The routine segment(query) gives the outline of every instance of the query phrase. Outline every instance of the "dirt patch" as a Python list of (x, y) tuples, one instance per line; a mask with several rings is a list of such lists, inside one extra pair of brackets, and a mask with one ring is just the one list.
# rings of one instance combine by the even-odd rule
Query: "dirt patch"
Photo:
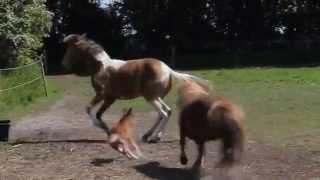
[[(0, 149), (0, 179), (110, 179), (115, 180), (120, 179), (137, 180), (146, 179), (179, 180), (191, 179), (194, 173), (179, 163), (179, 150), (178, 135), (175, 120), (171, 119), (170, 126), (161, 143), (155, 144), (140, 144), (142, 149), (148, 160), (129, 160), (113, 150), (105, 143), (106, 135), (100, 130), (93, 126), (84, 111), (84, 102), (75, 96), (70, 95), (58, 101), (45, 112), (30, 115), (12, 126), (10, 137), (10, 142), (30, 142), (25, 144), (3, 145)], [(320, 164), (319, 153), (312, 154), (293, 151), (270, 144), (258, 142), (249, 137), (244, 160), (240, 167), (232, 170), (231, 174), (239, 179), (265, 180), (274, 179), (298, 179), (315, 180), (320, 179)], [(221, 170), (213, 168), (219, 157), (217, 143), (211, 143), (207, 145), (206, 167), (201, 179), (221, 179)], [(156, 116), (155, 112), (138, 113), (134, 124), (140, 137), (152, 124)], [(109, 125), (117, 121), (121, 113), (110, 109), (103, 118)], [(193, 162), (196, 152), (193, 143), (189, 143), (188, 149), (189, 165)]]

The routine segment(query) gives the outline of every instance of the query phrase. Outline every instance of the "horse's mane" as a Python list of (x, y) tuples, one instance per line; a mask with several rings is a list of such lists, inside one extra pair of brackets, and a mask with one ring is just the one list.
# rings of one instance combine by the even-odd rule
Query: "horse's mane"
[(83, 51), (87, 51), (89, 54), (94, 55), (99, 54), (97, 53), (105, 52), (104, 48), (93, 40), (87, 37), (86, 37), (85, 33), (84, 35), (75, 34), (71, 34), (67, 36), (63, 39), (64, 44), (65, 43), (70, 43), (74, 44), (77, 48)]

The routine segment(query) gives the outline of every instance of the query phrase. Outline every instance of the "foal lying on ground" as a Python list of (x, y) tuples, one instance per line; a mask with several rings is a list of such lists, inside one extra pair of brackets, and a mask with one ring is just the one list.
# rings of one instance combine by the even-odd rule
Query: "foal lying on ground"
[(134, 114), (132, 112), (132, 108), (130, 108), (121, 118), (118, 122), (111, 130), (111, 134), (109, 138), (109, 142), (112, 148), (123, 154), (129, 158), (131, 158), (138, 159), (143, 157), (143, 155), (140, 150), (139, 146), (135, 143), (133, 132), (130, 125), (131, 120), (134, 118)]
[(186, 82), (178, 87), (178, 96), (177, 105), (180, 111), (179, 123), (180, 127), (180, 139), (181, 153), (180, 160), (182, 164), (186, 164), (188, 160), (185, 151), (185, 141), (186, 137), (194, 140), (198, 147), (198, 155), (193, 167), (197, 169), (204, 161), (205, 142), (211, 140), (221, 140), (222, 142), (221, 153), (222, 151), (222, 157), (219, 163), (221, 167), (232, 165), (240, 160), (244, 144), (244, 135), (243, 122), (244, 114), (236, 105), (224, 98), (215, 98), (209, 95), (208, 88), (193, 82)]

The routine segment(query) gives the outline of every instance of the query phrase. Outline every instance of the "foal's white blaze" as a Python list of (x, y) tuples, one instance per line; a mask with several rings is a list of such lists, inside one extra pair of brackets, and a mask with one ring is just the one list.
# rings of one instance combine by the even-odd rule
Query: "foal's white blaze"
[(165, 82), (169, 80), (171, 72), (171, 70), (165, 63), (161, 62), (161, 67), (160, 67), (162, 71), (163, 72), (161, 78), (160, 76), (160, 81), (163, 82)]

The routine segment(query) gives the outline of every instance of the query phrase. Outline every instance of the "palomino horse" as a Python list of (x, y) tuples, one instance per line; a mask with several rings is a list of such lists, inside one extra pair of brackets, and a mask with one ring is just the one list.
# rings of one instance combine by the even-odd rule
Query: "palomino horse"
[(185, 139), (187, 137), (195, 141), (198, 147), (198, 156), (192, 168), (199, 169), (204, 160), (205, 142), (211, 140), (222, 140), (222, 146), (221, 151), (223, 156), (219, 164), (220, 167), (232, 165), (240, 160), (241, 154), (243, 150), (244, 142), (244, 134), (243, 125), (244, 113), (240, 108), (226, 99), (212, 97), (209, 93), (208, 88), (197, 83), (191, 82), (186, 82), (178, 87), (178, 94), (177, 105), (180, 111), (179, 123), (180, 129), (180, 139), (181, 153), (180, 160), (182, 164), (186, 164), (188, 160), (185, 151)]
[[(163, 101), (163, 97), (165, 97), (170, 90), (172, 85), (172, 79), (174, 78), (182, 80), (202, 80), (197, 77), (187, 74), (174, 71), (165, 64), (157, 59), (148, 58), (124, 61), (122, 60), (111, 59), (101, 46), (89, 39), (84, 35), (71, 34), (64, 38), (63, 42), (66, 46), (66, 52), (63, 59), (63, 64), (66, 69), (80, 76), (91, 76), (92, 85), (96, 93), (89, 106), (87, 106), (87, 113), (89, 114), (95, 125), (101, 128), (110, 136), (110, 131), (107, 125), (102, 121), (101, 117), (108, 107), (114, 103), (118, 99), (132, 99), (141, 96), (155, 108), (159, 112), (159, 117), (153, 126), (144, 134), (143, 139), (146, 142), (155, 142), (159, 141), (171, 113), (171, 108)], [(94, 117), (91, 112), (93, 107), (95, 107), (100, 101), (104, 101)]]

